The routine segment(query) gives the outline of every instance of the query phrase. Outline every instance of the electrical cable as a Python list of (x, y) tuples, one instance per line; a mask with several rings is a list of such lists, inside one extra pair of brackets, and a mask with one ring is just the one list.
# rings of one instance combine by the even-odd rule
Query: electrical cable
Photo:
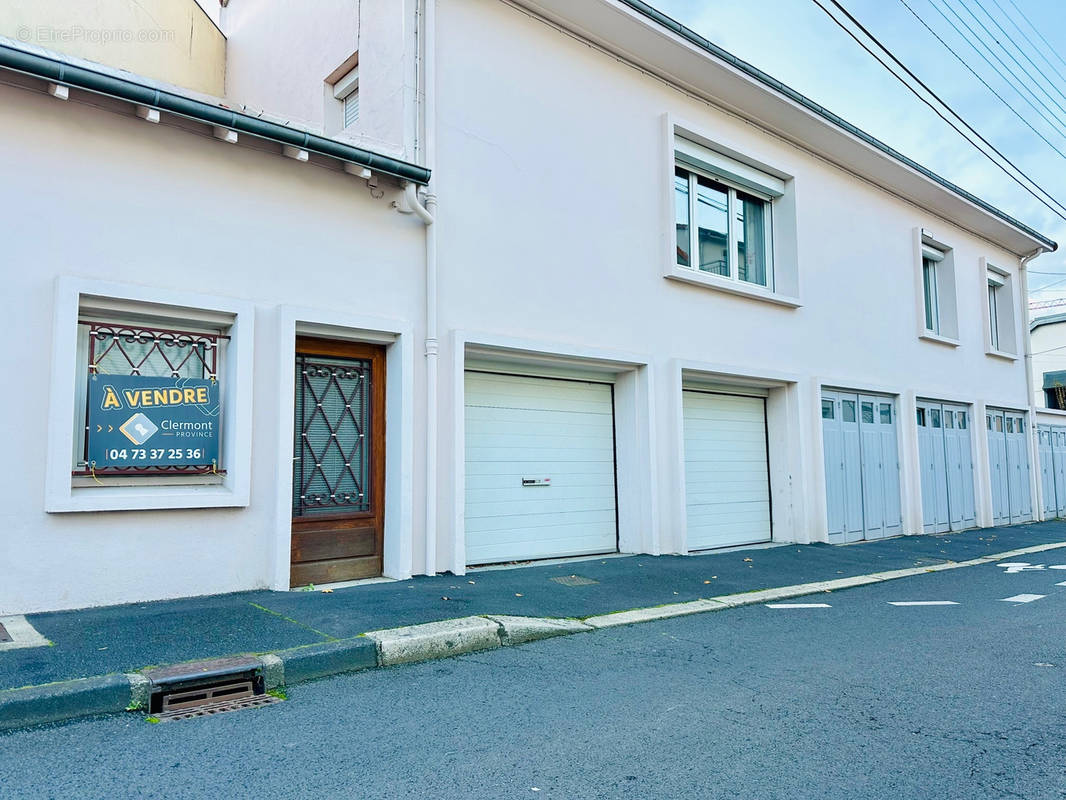
[(974, 146), (1012, 180), (1064, 221), (1066, 221), (1066, 207), (1029, 177), (979, 133), (901, 62), (875, 37), (836, 0), (829, 0), (855, 25), (931, 96), (954, 116), (982, 142), (1028, 182), (1046, 196), (1055, 206), (1037, 194), (1001, 163), (990, 156), (988, 152), (977, 146), (955, 123), (950, 120), (931, 102), (918, 92), (875, 53), (846, 26), (819, 0), (813, 0), (833, 21), (883, 66), (909, 90), (970, 143)]
[[(1003, 81), (1009, 85), (1035, 112), (1058, 132), (1062, 133), (1066, 130), (1066, 126), (1040, 98), (1021, 82), (1016, 83), (1018, 77), (1003, 65), (1011, 77), (1004, 74), (974, 42), (980, 43), (1002, 65), (1002, 62), (972, 28), (957, 13), (945, 0), (945, 5), (955, 18), (966, 28), (970, 35), (968, 36), (946, 15), (935, 0), (929, 0), (930, 5), (941, 15), (955, 31)], [(1033, 99), (1055, 118), (1051, 118), (1033, 103)]]
[[(996, 97), (1025, 125), (1057, 153), (1066, 160), (1066, 152), (1061, 150), (1049, 140), (1025, 118), (989, 84), (943, 39), (925, 22), (905, 0), (900, 0), (901, 3), (959, 62)], [(1066, 133), (1062, 136), (1066, 140)]]

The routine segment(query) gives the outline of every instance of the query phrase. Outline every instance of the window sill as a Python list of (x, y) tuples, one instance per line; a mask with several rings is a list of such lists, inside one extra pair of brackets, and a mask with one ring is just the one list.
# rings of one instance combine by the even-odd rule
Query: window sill
[(714, 290), (771, 303), (791, 308), (800, 308), (802, 304), (799, 298), (783, 295), (759, 286), (732, 280), (686, 268), (674, 266), (666, 272), (665, 277), (669, 279), (700, 286)]
[(927, 330), (919, 334), (919, 338), (924, 340), (954, 348), (959, 347), (961, 343), (959, 340), (937, 334)]
[(1012, 362), (1017, 361), (1019, 357), (1016, 353), (1012, 353), (993, 349), (986, 349), (986, 355), (990, 357), (997, 358)]

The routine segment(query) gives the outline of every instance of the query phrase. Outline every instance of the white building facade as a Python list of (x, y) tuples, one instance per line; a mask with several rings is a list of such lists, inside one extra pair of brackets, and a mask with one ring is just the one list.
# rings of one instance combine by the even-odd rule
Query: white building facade
[[(766, 542), (839, 542), (1012, 523), (1048, 515), (1027, 378), (1025, 265), (1055, 242), (946, 182), (635, 0), (453, 0), (332, 2), (276, 25), (279, 2), (232, 0), (217, 19), (226, 39), (224, 102), (6, 40), (0, 49), (3, 159), (9, 309), (17, 330), (33, 332), (10, 357), (21, 388), (5, 398), (15, 449), (27, 459), (7, 482), (0, 550), (13, 575), (0, 586), (0, 614), (372, 577), (400, 578), (495, 563), (614, 552), (679, 553)], [(171, 447), (181, 439), (186, 389), (202, 388), (213, 429), (192, 447)], [(292, 72), (272, 55), (292, 51)], [(154, 424), (137, 434), (137, 412)], [(111, 385), (119, 407), (104, 408)]]

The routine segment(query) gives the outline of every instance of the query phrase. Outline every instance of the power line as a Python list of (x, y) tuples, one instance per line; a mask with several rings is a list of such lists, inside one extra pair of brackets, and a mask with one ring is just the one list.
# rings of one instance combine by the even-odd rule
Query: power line
[(899, 0), (902, 4), (952, 55), (1023, 123), (1059, 155), (1066, 159), (1066, 154), (1049, 140), (1025, 118), (982, 77), (943, 39), (924, 21), (905, 0)]
[[(1011, 86), (1034, 111), (1058, 133), (1066, 137), (1066, 128), (1063, 127), (1063, 123), (1046, 104), (1010, 71), (966, 21), (962, 19), (954, 9), (945, 1), (945, 6), (952, 14), (969, 32), (969, 37), (946, 15), (935, 0), (929, 0), (930, 5), (942, 16), (955, 31), (1004, 82)], [(985, 54), (977, 45), (975, 41), (981, 44), (1007, 71), (1012, 77), (1007, 77)], [(1038, 103), (1055, 118), (1051, 118), (1033, 103), (1030, 97)]]
[[(1054, 206), (1038, 195), (1000, 162), (990, 156), (987, 152), (980, 147), (976, 148), (1010, 178), (1062, 220), (1066, 222), (1066, 208), (1049, 193), (1037, 184), (970, 125), (900, 61), (875, 37), (836, 0), (830, 0), (841, 12), (931, 96), (954, 116), (982, 142), (1000, 157), (1007, 164), (1055, 204)], [(931, 102), (918, 92), (875, 53), (832, 13), (820, 0), (813, 0), (829, 17), (894, 76), (909, 90), (972, 145), (977, 146), (955, 123), (950, 120)]]
[(1066, 75), (1059, 71), (1044, 54), (1040, 47), (1034, 42), (1029, 37), (1008, 12), (1000, 5), (999, 0), (991, 0), (995, 5), (1022, 37), (1041, 58), (1058, 76), (1061, 80), (1066, 81)]
[[(1014, 56), (999, 40), (977, 16), (970, 7), (966, 4), (966, 0), (959, 0), (959, 3), (978, 24), (982, 29), (999, 47), (1011, 60), (1033, 83), (1061, 112), (1066, 113), (1066, 110), (1028, 70)], [(977, 6), (988, 15), (991, 20), (992, 18), (980, 3), (979, 0), (975, 0)], [(1047, 81), (1046, 75), (1038, 69), (1041, 76)], [(1009, 41), (1013, 44), (1015, 43), (1008, 37)], [(1056, 88), (1050, 81), (1052, 88)], [(998, 25), (993, 18), (993, 23)], [(1066, 99), (1065, 95), (1062, 99)], [(1063, 93), (1059, 92), (1060, 96)], [(1024, 53), (1021, 54), (1025, 57)]]
[(1015, 9), (1046, 46), (1051, 53), (1066, 67), (1066, 62), (1058, 52), (1055, 47), (1050, 44), (1040, 31), (1017, 5), (1013, 0), (1007, 0)]

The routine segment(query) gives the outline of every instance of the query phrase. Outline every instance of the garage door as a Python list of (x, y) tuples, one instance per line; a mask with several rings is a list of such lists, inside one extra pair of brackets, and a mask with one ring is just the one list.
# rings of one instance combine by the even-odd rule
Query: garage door
[(617, 551), (613, 402), (611, 384), (473, 372), (465, 373), (465, 522), (467, 563), (471, 565), (610, 552)]
[(745, 397), (684, 390), (683, 395), (686, 486), (687, 544), (689, 551), (769, 541), (771, 537), (769, 487), (765, 411), (765, 400), (760, 397)]
[(1066, 517), (1066, 427), (1041, 425), (1039, 429), (1039, 439), (1042, 475), (1044, 510), (1047, 517)]
[(970, 433), (971, 425), (970, 411), (965, 407), (946, 404), (935, 401), (918, 400), (916, 412), (920, 460), (921, 489), (924, 533), (936, 533), (971, 528), (976, 526), (974, 484)]
[(900, 496), (900, 485), (895, 405), (891, 397), (825, 390), (822, 398), (823, 444), (829, 541), (834, 544), (896, 535), (902, 532)]
[(1020, 412), (989, 408), (986, 416), (993, 504), (993, 516), (995, 525), (1016, 523), (1033, 519), (1030, 489), (1030, 468), (1028, 454), (1028, 443), (1025, 431), (1025, 420)]

